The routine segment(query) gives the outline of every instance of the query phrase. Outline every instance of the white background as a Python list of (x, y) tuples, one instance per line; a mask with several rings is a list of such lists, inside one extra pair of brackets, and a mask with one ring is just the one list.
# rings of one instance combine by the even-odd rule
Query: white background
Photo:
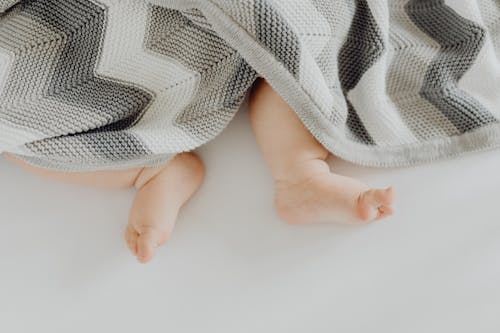
[(500, 332), (500, 151), (478, 153), (462, 158), (409, 169), (371, 169), (357, 167), (336, 159), (332, 160), (333, 169), (340, 173), (360, 178), (373, 186), (394, 185), (397, 192), (397, 215), (385, 221), (367, 226), (316, 225), (312, 226), (287, 226), (274, 213), (272, 180), (252, 136), (246, 112), (241, 112), (222, 135), (199, 151), (207, 166), (207, 177), (203, 188), (183, 211), (175, 233), (154, 262), (146, 266), (138, 264), (127, 251), (123, 236), (133, 192), (95, 190), (54, 183), (28, 174), (0, 158), (0, 332), (218, 332), (288, 332), (340, 333), (361, 332), (454, 332)]

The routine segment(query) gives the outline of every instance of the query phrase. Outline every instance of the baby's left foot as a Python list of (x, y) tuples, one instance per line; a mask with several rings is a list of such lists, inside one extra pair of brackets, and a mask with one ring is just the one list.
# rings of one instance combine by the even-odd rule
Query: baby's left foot
[(287, 222), (293, 224), (301, 224), (326, 222), (347, 223), (365, 223), (384, 218), (393, 214), (394, 193), (392, 188), (384, 189), (371, 189), (363, 183), (355, 179), (331, 173), (326, 162), (322, 160), (313, 160), (303, 166), (303, 171), (276, 181), (276, 191), (275, 202), (278, 213)]

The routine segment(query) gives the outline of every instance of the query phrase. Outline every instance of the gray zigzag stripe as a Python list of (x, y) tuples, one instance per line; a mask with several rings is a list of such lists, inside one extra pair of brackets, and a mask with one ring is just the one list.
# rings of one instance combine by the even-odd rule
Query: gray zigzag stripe
[(264, 0), (255, 0), (254, 9), (255, 13), (256, 35), (257, 39), (265, 45), (272, 53), (287, 69), (294, 77), (298, 78), (300, 71), (300, 52), (301, 48), (299, 38), (289, 25), (284, 19), (268, 1)]
[(71, 135), (62, 137), (57, 139), (36, 141), (26, 146), (31, 150), (39, 154), (38, 158), (44, 159), (46, 157), (53, 162), (58, 160), (69, 162), (72, 164), (79, 163), (87, 164), (91, 161), (95, 163), (95, 159), (88, 160), (89, 157), (100, 157), (97, 159), (101, 164), (103, 161), (110, 162), (128, 162), (150, 155), (150, 151), (133, 135), (120, 131), (112, 131), (108, 132), (94, 132), (88, 135)]
[[(147, 106), (152, 98), (150, 94), (137, 88), (122, 85), (96, 77), (93, 73), (99, 58), (101, 36), (104, 34), (105, 10), (85, 0), (67, 0), (62, 3), (56, 0), (51, 1), (36, 1), (26, 8), (26, 12), (32, 14), (34, 18), (42, 22), (51, 29), (58, 32), (59, 36), (70, 36), (61, 51), (60, 55), (53, 71), (53, 75), (49, 88), (49, 94), (54, 97), (67, 103), (78, 104), (84, 103), (91, 106), (93, 112), (104, 112), (110, 119), (109, 124), (134, 116), (138, 116), (143, 109)], [(72, 16), (64, 14), (65, 7), (72, 9)], [(79, 27), (76, 32), (74, 27)]]
[(458, 82), (474, 63), (484, 44), (485, 38), (485, 32), (481, 27), (459, 15), (442, 0), (411, 0), (404, 8), (412, 21), (423, 31), (440, 44), (442, 50), (428, 69), (420, 95), (439, 109), (462, 134), (488, 124), (498, 122), (496, 118), (477, 101), (458, 87)]
[(0, 0), (0, 14), (4, 13), (6, 11), (16, 4), (20, 2), (20, 0)]
[[(0, 118), (17, 126), (44, 134), (45, 137), (56, 136), (67, 133), (57, 125), (70, 125), (70, 129), (78, 125), (69, 121), (65, 123), (54, 110), (63, 109), (62, 104), (48, 98), (48, 83), (53, 65), (62, 50), (59, 36), (48, 28), (34, 20), (17, 6), (14, 14), (2, 19), (0, 33), (0, 47), (14, 55), (9, 74), (4, 88), (0, 96)], [(90, 127), (90, 123), (84, 119), (80, 119), (84, 128)], [(46, 62), (46, 66), (39, 65), (44, 61)], [(36, 40), (43, 36), (44, 40)], [(72, 108), (68, 108), (70, 113)]]
[(246, 93), (258, 76), (258, 73), (245, 61), (242, 58), (237, 66), (237, 69), (232, 75), (226, 85), (227, 94), (225, 95), (223, 105), (226, 108), (238, 108), (241, 104), (246, 94)]
[(376, 63), (385, 50), (385, 47), (381, 32), (371, 12), (368, 4), (366, 0), (356, 0), (356, 9), (349, 33), (346, 41), (340, 52), (339, 59), (340, 64), (339, 73), (341, 83), (345, 98), (348, 102), (348, 113), (347, 126), (357, 139), (366, 144), (376, 144), (373, 140), (358, 116), (352, 104), (348, 100), (348, 93), (355, 88), (366, 72), (372, 65)]
[[(173, 58), (187, 68), (199, 75), (199, 85), (190, 105), (176, 116), (173, 124), (201, 140), (210, 139), (230, 121), (237, 111), (247, 91), (257, 77), (257, 73), (242, 59), (240, 55), (221, 38), (209, 30), (194, 23), (177, 10), (161, 7), (151, 6), (149, 26), (156, 28), (148, 32), (147, 48), (152, 51)], [(212, 119), (212, 124), (207, 126), (206, 119)], [(206, 131), (209, 126), (213, 131)]]
[[(86, 0), (67, 0), (63, 2), (54, 1), (28, 1), (23, 7), (24, 12), (61, 36), (67, 36), (66, 42), (62, 47), (58, 60), (53, 69), (51, 79), (47, 91), (48, 96), (69, 105), (82, 105), (82, 113), (77, 118), (90, 118), (98, 116), (108, 119), (108, 124), (92, 131), (67, 137), (53, 138), (26, 146), (36, 153), (48, 155), (53, 151), (61, 152), (61, 147), (67, 154), (72, 155), (80, 148), (81, 155), (91, 155), (109, 160), (115, 160), (117, 155), (130, 159), (146, 155), (150, 152), (131, 134), (121, 131), (131, 125), (141, 114), (152, 98), (150, 94), (140, 89), (94, 77), (94, 69), (97, 64), (101, 39), (104, 32), (105, 10)], [(52, 125), (59, 127), (63, 122), (76, 122), (74, 114), (67, 114), (59, 108), (52, 111), (58, 113), (58, 123)], [(117, 145), (112, 153), (107, 147), (112, 143)], [(111, 134), (106, 131), (117, 131)]]

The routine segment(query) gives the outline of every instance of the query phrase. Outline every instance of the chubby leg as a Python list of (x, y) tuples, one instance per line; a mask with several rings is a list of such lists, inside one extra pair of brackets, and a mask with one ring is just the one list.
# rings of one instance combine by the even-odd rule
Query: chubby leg
[(392, 214), (394, 195), (392, 188), (384, 189), (371, 189), (360, 181), (332, 173), (326, 161), (329, 153), (308, 131), (295, 113), (288, 105), (271, 87), (265, 80), (259, 80), (253, 89), (250, 101), (250, 116), (256, 139), (271, 169), (272, 174), (275, 180), (275, 205), (280, 216), (286, 221), (293, 224), (324, 222), (359, 223), (377, 220)]
[(152, 168), (74, 173), (57, 172), (33, 167), (9, 155), (5, 155), (24, 169), (51, 179), (67, 183), (102, 188), (126, 189), (135, 187), (137, 191), (131, 210), (125, 237), (129, 248), (134, 255), (143, 263), (150, 261), (153, 257), (157, 247), (165, 243), (174, 226), (180, 209), (198, 189), (203, 181), (204, 173), (204, 168), (200, 159), (192, 153), (184, 153), (176, 156), (165, 165)]

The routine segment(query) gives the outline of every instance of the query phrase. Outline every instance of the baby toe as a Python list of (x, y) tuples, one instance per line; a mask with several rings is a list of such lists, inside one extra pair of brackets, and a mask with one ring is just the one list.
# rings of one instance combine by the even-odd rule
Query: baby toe
[(156, 255), (156, 250), (159, 246), (163, 245), (167, 237), (167, 233), (152, 228), (148, 228), (139, 234), (137, 241), (137, 256), (138, 260), (142, 263), (146, 263), (150, 261)]
[(385, 190), (369, 190), (363, 193), (359, 196), (358, 203), (358, 209), (359, 215), (362, 221), (367, 222), (380, 219), (393, 213), (391, 205), (394, 196), (392, 188), (389, 188)]
[(394, 201), (395, 193), (394, 194), (394, 189), (391, 187), (388, 188), (384, 190), (381, 190), (377, 191), (377, 200), (382, 204), (386, 206), (390, 206)]
[(392, 215), (394, 214), (394, 209), (390, 206), (380, 206), (378, 209), (378, 215), (375, 220), (379, 220)]
[(375, 189), (369, 190), (365, 192), (361, 195), (361, 200), (365, 202), (366, 204), (371, 205), (375, 207), (384, 206), (389, 206), (393, 203), (394, 199), (394, 191), (391, 186), (390, 188), (383, 190), (379, 189)]

